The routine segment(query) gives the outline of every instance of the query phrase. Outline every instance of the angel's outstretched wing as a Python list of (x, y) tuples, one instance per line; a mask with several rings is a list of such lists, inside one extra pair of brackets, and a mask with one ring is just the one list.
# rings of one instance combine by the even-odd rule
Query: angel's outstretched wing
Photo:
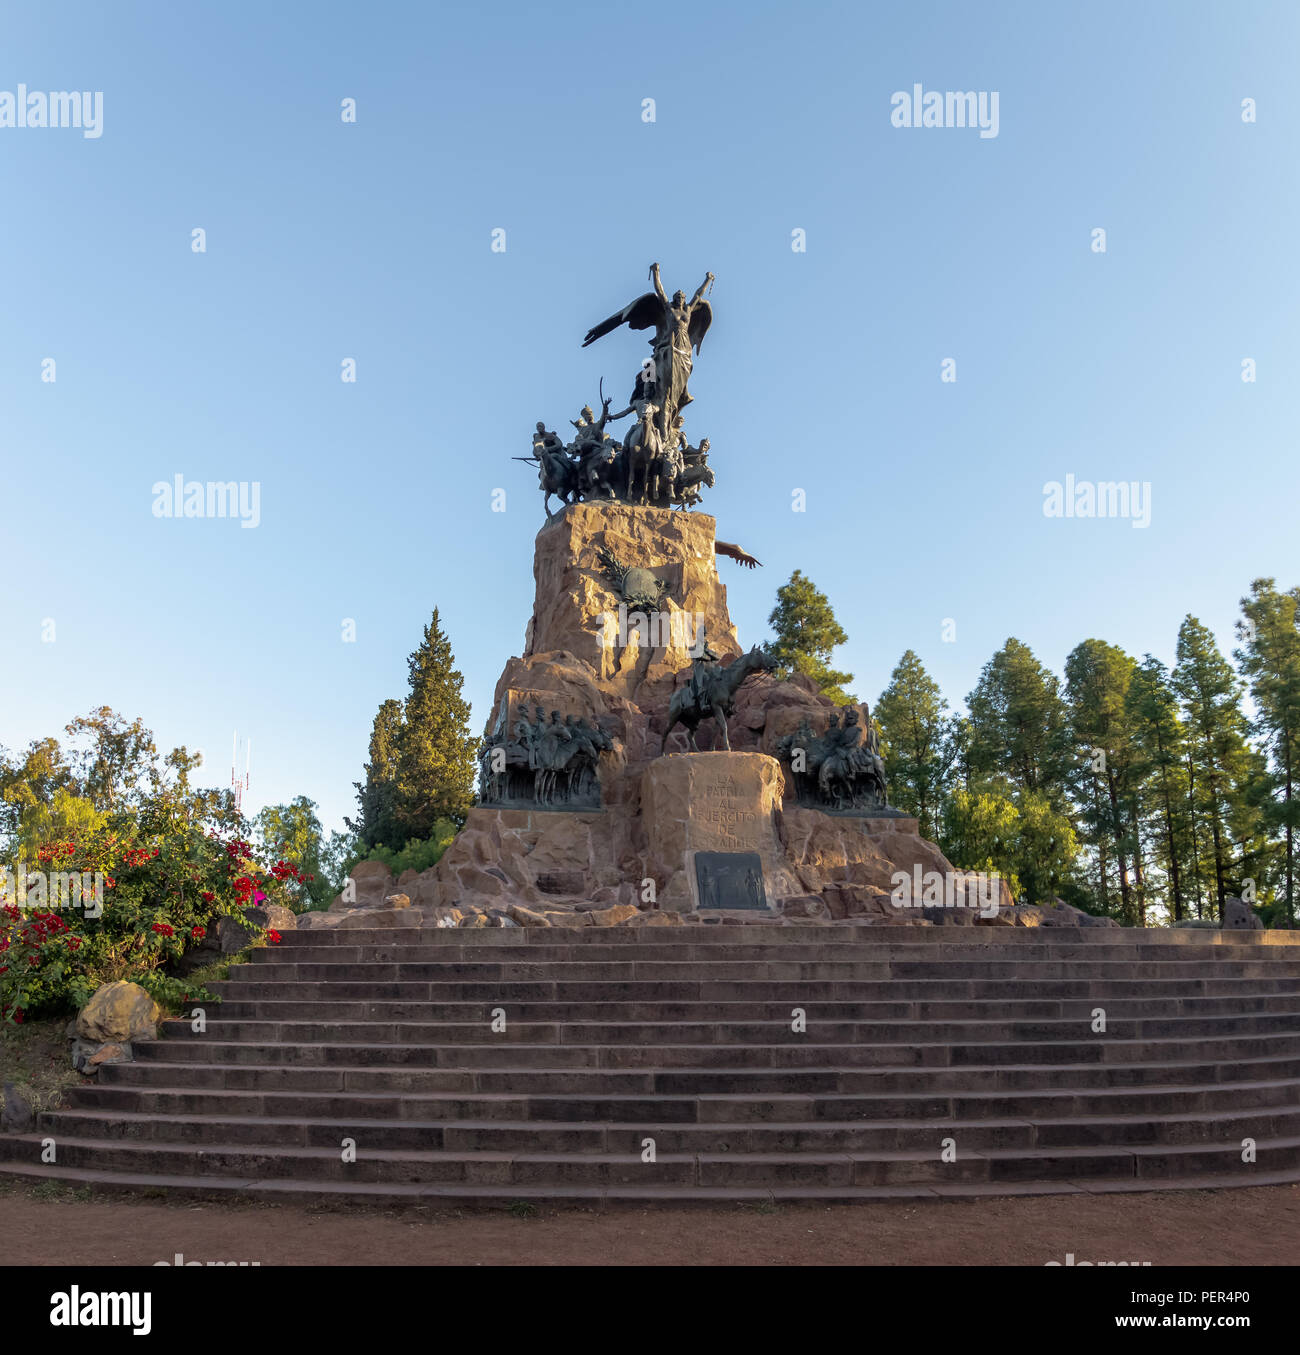
[(632, 329), (646, 329), (654, 326), (662, 319), (664, 307), (662, 302), (656, 294), (652, 292), (642, 295), (620, 311), (590, 329), (583, 340), (582, 347), (587, 346), (625, 323)]
[(743, 566), (752, 569), (762, 564), (757, 559), (736, 545), (715, 540), (715, 553), (735, 560)]
[(691, 317), (688, 330), (690, 340), (697, 354), (704, 337), (712, 322), (712, 310), (710, 304), (704, 299), (695, 304)]

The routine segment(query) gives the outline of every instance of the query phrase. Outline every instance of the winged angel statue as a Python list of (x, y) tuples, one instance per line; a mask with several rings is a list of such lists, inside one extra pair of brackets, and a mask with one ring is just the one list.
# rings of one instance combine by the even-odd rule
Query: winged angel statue
[(633, 401), (653, 399), (661, 441), (667, 446), (678, 413), (693, 400), (686, 388), (692, 369), (692, 349), (697, 354), (712, 321), (712, 309), (705, 296), (715, 278), (711, 271), (689, 302), (682, 291), (677, 291), (670, 300), (661, 282), (659, 265), (655, 262), (649, 270), (655, 289), (641, 296), (588, 331), (582, 344), (584, 348), (624, 324), (635, 330), (654, 328), (653, 351), (654, 373), (652, 381), (645, 376), (638, 376)]

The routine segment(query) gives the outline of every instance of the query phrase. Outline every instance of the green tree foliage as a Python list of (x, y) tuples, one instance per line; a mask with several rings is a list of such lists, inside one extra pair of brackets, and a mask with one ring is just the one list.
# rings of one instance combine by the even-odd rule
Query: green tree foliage
[(363, 859), (379, 861), (388, 866), (395, 878), (410, 868), (420, 873), (436, 865), (458, 831), (458, 825), (449, 819), (437, 820), (428, 838), (409, 840), (401, 850), (394, 850), (382, 845), (375, 846), (364, 853), (353, 853), (347, 861), (345, 875), (359, 861)]
[(958, 785), (944, 803), (939, 841), (946, 855), (958, 868), (1000, 874), (1020, 902), (1045, 903), (1054, 898), (1074, 875), (1079, 846), (1069, 817), (1055, 808), (1044, 794), (1037, 792), (1004, 793), (996, 789), (970, 791)]
[(345, 873), (342, 868), (352, 839), (336, 832), (327, 843), (313, 800), (305, 796), (299, 796), (287, 804), (264, 807), (255, 819), (258, 836), (267, 853), (274, 858), (292, 861), (299, 866), (303, 879), (296, 891), (298, 903), (305, 909), (324, 909), (341, 888)]
[(1256, 712), (1249, 731), (1259, 739), (1268, 759), (1260, 800), (1265, 831), (1282, 837), (1281, 893), (1290, 925), (1296, 925), (1295, 836), (1300, 820), (1300, 803), (1294, 791), (1300, 762), (1300, 588), (1281, 593), (1271, 577), (1253, 581), (1249, 596), (1240, 601), (1244, 617), (1236, 629), (1241, 643), (1234, 655), (1248, 684)]
[(777, 603), (768, 618), (776, 637), (769, 649), (777, 661), (777, 673), (784, 678), (797, 673), (812, 679), (823, 694), (842, 705), (854, 700), (843, 688), (854, 679), (852, 674), (833, 669), (830, 665), (832, 650), (848, 641), (848, 637), (836, 619), (828, 598), (797, 569), (788, 582), (777, 589)]
[(409, 692), (404, 709), (403, 732), (398, 755), (399, 820), (405, 832), (405, 840), (429, 838), (439, 818), (462, 823), (473, 802), (477, 743), (469, 728), (470, 706), (462, 695), (463, 677), (454, 666), (454, 656), (435, 609), (420, 646), (409, 658)]
[(1044, 793), (1056, 803), (1063, 798), (1069, 760), (1066, 713), (1057, 678), (1036, 659), (1029, 647), (1011, 637), (986, 665), (975, 689), (968, 697), (970, 728), (966, 755), (975, 778), (998, 778), (1021, 790)]
[(1126, 718), (1132, 742), (1134, 786), (1147, 827), (1146, 835), (1155, 869), (1153, 891), (1160, 893), (1174, 920), (1187, 916), (1186, 867), (1192, 856), (1193, 842), (1186, 769), (1187, 743), (1185, 727), (1180, 717), (1177, 697), (1170, 684), (1168, 670), (1159, 660), (1148, 654), (1134, 672), (1128, 689)]
[(952, 736), (952, 723), (947, 702), (917, 655), (909, 649), (894, 669), (888, 686), (881, 694), (872, 714), (879, 731), (892, 803), (917, 817), (923, 837), (934, 838), (937, 830), (937, 820), (956, 750)]
[(130, 723), (107, 707), (99, 707), (85, 717), (77, 717), (65, 727), (73, 742), (72, 766), (77, 792), (101, 809), (111, 809), (121, 802), (139, 802), (149, 787), (151, 773), (156, 766), (157, 753), (152, 734), (138, 717)]
[(359, 849), (367, 853), (378, 847), (397, 853), (409, 842), (433, 839), (440, 820), (461, 824), (473, 802), (477, 743), (469, 728), (470, 708), (462, 693), (463, 679), (435, 608), (419, 647), (408, 658), (408, 693), (404, 704), (390, 699), (382, 704), (374, 720), (364, 783), (357, 783), (360, 811), (357, 821), (348, 820)]
[(7, 755), (0, 751), (0, 834), (11, 841), (16, 838), (23, 813), (39, 805), (48, 805), (57, 789), (72, 790), (72, 773), (57, 738), (51, 737), (33, 741), (21, 757)]
[(1134, 748), (1129, 722), (1128, 693), (1137, 663), (1121, 649), (1091, 638), (1078, 645), (1067, 658), (1065, 668), (1069, 726), (1085, 787), (1082, 797), (1084, 825), (1093, 844), (1100, 852), (1103, 841), (1115, 860), (1122, 918), (1126, 925), (1143, 925), (1145, 901), (1134, 777)]
[(348, 827), (354, 833), (361, 848), (366, 849), (381, 845), (393, 849), (401, 846), (403, 831), (399, 822), (398, 762), (404, 726), (401, 702), (388, 698), (381, 705), (373, 721), (364, 783), (355, 783), (360, 810), (357, 820), (347, 820)]
[(1221, 918), (1223, 898), (1236, 894), (1255, 904), (1271, 925), (1295, 925), (1300, 793), (1300, 587), (1285, 591), (1266, 578), (1255, 580), (1243, 602), (1232, 666), (1205, 625), (1188, 615), (1178, 631), (1173, 669), (1148, 653), (1140, 661), (1100, 638), (1085, 639), (1068, 654), (1061, 682), (1018, 639), (1009, 639), (984, 667), (964, 713), (952, 714), (913, 651), (903, 655), (875, 708), (893, 803), (917, 816), (957, 866), (1000, 871), (1027, 900), (1059, 896), (1078, 906), (1138, 926), (1176, 920)]
[[(34, 742), (23, 756), (0, 758), (0, 793), (5, 808), (0, 858), (8, 869), (0, 917), (0, 1019), (19, 1022), (32, 1013), (65, 1011), (83, 1003), (100, 983), (123, 978), (141, 983), (160, 1001), (172, 1004), (204, 993), (175, 970), (186, 950), (202, 941), (222, 916), (242, 915), (247, 907), (266, 900), (301, 907), (307, 874), (293, 858), (297, 840), (267, 857), (247, 840), (250, 831), (229, 790), (194, 786), (201, 759), (181, 747), (160, 758), (151, 734), (139, 720), (128, 722), (106, 707), (68, 724), (69, 746), (50, 738)], [(67, 894), (75, 878), (75, 900)]]
[(1195, 821), (1209, 832), (1210, 860), (1196, 867), (1198, 895), (1203, 880), (1220, 915), (1228, 891), (1232, 852), (1229, 816), (1250, 767), (1250, 751), (1246, 743), (1246, 720), (1240, 706), (1242, 683), (1219, 650), (1211, 631), (1190, 614), (1180, 626), (1172, 685), (1181, 702), (1188, 734), (1187, 751), (1189, 806)]

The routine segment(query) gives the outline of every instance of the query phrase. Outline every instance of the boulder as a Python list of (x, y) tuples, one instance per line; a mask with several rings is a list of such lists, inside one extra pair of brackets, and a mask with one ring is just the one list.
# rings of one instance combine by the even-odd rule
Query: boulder
[(267, 915), (267, 926), (282, 933), (286, 931), (296, 930), (298, 926), (298, 915), (286, 906), (275, 904), (265, 904), (259, 909)]
[(957, 926), (974, 926), (977, 920), (975, 913), (969, 909), (962, 907), (931, 906), (919, 909), (923, 919), (934, 925)]
[(97, 1042), (78, 1039), (73, 1039), (70, 1049), (70, 1059), (75, 1070), (88, 1076), (94, 1075), (100, 1067), (106, 1064), (128, 1063), (133, 1061), (133, 1051), (130, 1042)]
[(1048, 904), (1042, 905), (1040, 909), (1039, 925), (1046, 927), (1072, 926), (1117, 928), (1121, 925), (1116, 919), (1090, 914), (1067, 903), (1059, 898), (1055, 898)]
[(396, 891), (391, 869), (380, 861), (364, 860), (354, 865), (350, 872), (344, 891), (331, 903), (330, 908), (340, 910), (357, 907), (366, 908), (382, 908), (384, 897)]
[(134, 983), (118, 981), (103, 986), (95, 992), (76, 1018), (76, 1033), (80, 1039), (98, 1044), (117, 1043), (156, 1038), (156, 1024), (160, 1014), (158, 1006), (143, 988)]
[(585, 914), (590, 920), (589, 925), (605, 927), (617, 925), (628, 921), (637, 915), (639, 911), (634, 905), (615, 905), (608, 908), (586, 910)]
[(548, 917), (542, 913), (533, 910), (518, 904), (514, 904), (509, 907), (509, 914), (519, 925), (527, 927), (548, 927), (552, 925)]
[(680, 926), (685, 925), (684, 920), (680, 914), (660, 911), (639, 911), (633, 916), (627, 918), (621, 925), (633, 927), (649, 927)]
[(828, 917), (829, 913), (827, 905), (820, 896), (810, 895), (800, 895), (787, 898), (783, 902), (782, 910), (785, 917), (799, 920)]
[(1229, 897), (1224, 900), (1222, 930), (1263, 930), (1263, 922), (1248, 904), (1240, 897)]
[(29, 1133), (34, 1126), (34, 1114), (32, 1106), (27, 1096), (18, 1090), (12, 1082), (5, 1082), (3, 1086), (3, 1101), (0, 1107), (0, 1132), (19, 1133)]
[(218, 919), (216, 931), (220, 949), (223, 954), (234, 954), (257, 942), (264, 932), (271, 929), (281, 932), (298, 929), (298, 916), (285, 906), (266, 903), (257, 906), (245, 908), (240, 916), (224, 916)]
[(356, 909), (341, 917), (337, 925), (340, 930), (364, 930), (405, 928), (421, 926), (423, 921), (422, 910), (414, 908), (396, 909), (384, 909)]

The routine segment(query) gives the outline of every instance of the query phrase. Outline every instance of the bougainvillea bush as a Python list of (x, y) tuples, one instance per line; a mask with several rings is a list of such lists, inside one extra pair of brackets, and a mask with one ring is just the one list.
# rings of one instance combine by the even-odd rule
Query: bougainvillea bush
[[(33, 861), (24, 862), (33, 889), (20, 909), (11, 890), (0, 910), (0, 1018), (21, 1022), (26, 1016), (79, 1008), (101, 984), (121, 979), (139, 983), (165, 1006), (206, 995), (170, 972), (185, 951), (200, 944), (224, 915), (245, 918), (245, 910), (267, 902), (293, 907), (305, 878), (296, 866), (280, 859), (264, 866), (251, 842), (238, 837), (223, 837), (214, 830), (187, 829), (140, 839), (104, 827), (81, 839), (39, 844)], [(102, 903), (83, 899), (79, 905), (52, 907), (49, 883), (58, 872), (102, 877)]]
[[(321, 861), (320, 826), (311, 801), (301, 797), (288, 806), (268, 806), (259, 817), (259, 846), (231, 790), (199, 787), (191, 783), (203, 760), (182, 747), (161, 758), (149, 729), (102, 706), (66, 725), (69, 742), (40, 738), (15, 757), (0, 749), (0, 861), (8, 897), (0, 897), (0, 1019), (19, 1023), (31, 1014), (55, 1015), (77, 1009), (106, 981), (139, 982), (161, 1005), (174, 1007), (188, 998), (212, 1000), (184, 975), (194, 970), (196, 957), (185, 955), (213, 935), (222, 916), (241, 917), (258, 904), (280, 904), (299, 911), (324, 887), (304, 860)], [(70, 902), (58, 883), (72, 873), (98, 885), (91, 898)], [(16, 883), (20, 874), (28, 885), (25, 899)]]

